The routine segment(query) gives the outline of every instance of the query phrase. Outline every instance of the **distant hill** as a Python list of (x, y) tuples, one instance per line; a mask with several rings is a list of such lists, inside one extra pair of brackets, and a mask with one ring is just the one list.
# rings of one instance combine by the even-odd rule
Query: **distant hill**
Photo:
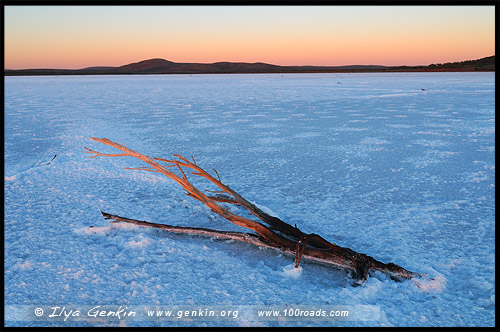
[(475, 60), (471, 60), (459, 62), (448, 63), (442, 64), (431, 64), (428, 68), (435, 69), (442, 69), (446, 70), (453, 69), (463, 70), (478, 71), (478, 70), (483, 71), (495, 71), (495, 56), (487, 57)]
[(251, 63), (229, 62), (219, 62), (210, 64), (192, 63), (176, 63), (162, 59), (151, 59), (118, 67), (113, 70), (114, 73), (133, 74), (186, 74), (209, 73), (244, 73), (267, 72), (278, 72), (283, 67), (262, 63)]
[(115, 73), (155, 73), (163, 71), (167, 71), (177, 67), (176, 63), (162, 59), (149, 59), (151, 60), (146, 60), (121, 66), (113, 69)]
[(196, 63), (177, 63), (158, 58), (146, 60), (117, 67), (91, 67), (80, 69), (28, 69), (14, 70), (4, 69), (4, 76), (37, 75), (90, 75), (157, 74), (204, 74), (227, 73), (323, 73), (362, 72), (382, 72), (405, 71), (495, 71), (495, 56), (491, 56), (479, 59), (458, 62), (439, 64), (432, 64), (428, 66), (388, 66), (366, 65), (331, 66), (282, 66), (263, 63), (259, 62), (255, 63), (233, 62), (218, 62), (210, 64)]

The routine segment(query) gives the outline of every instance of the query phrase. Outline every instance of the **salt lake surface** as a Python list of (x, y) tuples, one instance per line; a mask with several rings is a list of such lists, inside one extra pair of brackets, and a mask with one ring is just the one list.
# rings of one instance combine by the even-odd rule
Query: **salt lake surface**
[[(4, 158), (5, 305), (40, 305), (69, 307), (104, 305), (125, 306), (144, 305), (164, 309), (176, 305), (199, 307), (218, 306), (236, 311), (240, 306), (293, 308), (299, 306), (377, 306), (381, 314), (374, 320), (328, 321), (252, 319), (244, 316), (224, 321), (204, 319), (148, 320), (37, 321), (6, 315), (6, 326), (450, 326), (494, 326), (495, 304), (495, 203), (495, 73), (375, 73), (369, 74), (294, 74), (5, 77)], [(122, 169), (144, 165), (132, 158), (89, 158), (83, 147), (113, 154), (112, 149), (90, 140), (89, 136), (109, 138), (152, 157), (172, 158), (175, 153), (190, 157), (207, 170), (216, 169), (224, 183), (306, 233), (316, 233), (337, 244), (427, 275), (428, 280), (396, 282), (377, 273), (361, 286), (355, 288), (346, 272), (303, 261), (301, 273), (287, 270), (294, 259), (271, 249), (259, 249), (250, 245), (168, 233), (132, 225), (111, 224), (102, 218), (101, 211), (137, 219), (176, 225), (242, 231), (187, 196), (169, 179), (153, 173)]]

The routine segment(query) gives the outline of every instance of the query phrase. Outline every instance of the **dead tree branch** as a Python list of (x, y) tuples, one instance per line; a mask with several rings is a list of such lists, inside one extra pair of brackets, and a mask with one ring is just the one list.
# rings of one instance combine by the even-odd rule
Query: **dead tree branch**
[[(171, 160), (160, 158), (151, 158), (105, 138), (90, 138), (93, 140), (115, 148), (123, 152), (115, 154), (104, 154), (85, 147), (87, 153), (94, 154), (91, 159), (99, 156), (108, 157), (116, 157), (129, 156), (137, 158), (147, 163), (151, 167), (132, 168), (128, 169), (140, 170), (161, 173), (178, 183), (184, 190), (187, 195), (201, 202), (207, 206), (210, 210), (234, 224), (252, 230), (257, 234), (219, 231), (201, 228), (182, 227), (153, 223), (120, 217), (103, 212), (103, 216), (113, 222), (125, 222), (145, 226), (159, 228), (170, 232), (196, 234), (213, 237), (240, 241), (263, 247), (272, 247), (280, 250), (295, 257), (295, 266), (298, 267), (302, 258), (335, 266), (352, 272), (354, 279), (363, 280), (367, 278), (369, 271), (380, 271), (397, 280), (408, 279), (420, 275), (414, 272), (409, 271), (393, 263), (386, 264), (364, 254), (333, 244), (316, 234), (307, 234), (275, 217), (266, 213), (221, 182), (218, 172), (214, 170), (218, 178), (214, 177), (198, 165), (192, 156), (192, 162), (176, 153), (177, 160)], [(220, 189), (216, 191), (207, 192), (223, 193), (226, 195), (208, 196), (194, 186), (187, 178), (187, 169), (192, 170), (189, 174), (205, 178)], [(235, 214), (218, 203), (227, 203), (242, 206), (261, 221), (258, 221)], [(179, 169), (182, 175), (178, 175), (170, 169)]]

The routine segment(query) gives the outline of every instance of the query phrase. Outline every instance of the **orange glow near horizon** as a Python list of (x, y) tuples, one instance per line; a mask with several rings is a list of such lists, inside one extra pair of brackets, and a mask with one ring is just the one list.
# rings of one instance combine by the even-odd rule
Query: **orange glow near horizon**
[(116, 6), (112, 7), (72, 6), (5, 6), (5, 69), (42, 68), (83, 68), (93, 66), (117, 66), (152, 58), (162, 58), (170, 61), (208, 63), (223, 61), (240, 62), (262, 62), (279, 65), (317, 65), (334, 66), (359, 64), (372, 65), (420, 65), (476, 59), (495, 54), (495, 6), (420, 6), (416, 7), (402, 6), (351, 7), (341, 6), (305, 6), (252, 7), (234, 6), (186, 7)]

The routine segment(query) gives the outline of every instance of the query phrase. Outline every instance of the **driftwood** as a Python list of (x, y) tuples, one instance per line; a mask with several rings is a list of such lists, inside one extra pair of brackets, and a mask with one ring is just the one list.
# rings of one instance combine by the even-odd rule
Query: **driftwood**
[[(209, 230), (211, 229), (174, 226), (130, 219), (102, 212), (103, 216), (112, 222), (125, 222), (145, 226), (158, 228), (170, 232), (196, 234), (218, 238), (236, 240), (263, 247), (276, 248), (295, 257), (295, 267), (298, 267), (302, 258), (330, 265), (347, 270), (351, 273), (352, 277), (359, 281), (366, 280), (370, 271), (381, 271), (396, 280), (410, 279), (422, 275), (407, 270), (393, 263), (383, 263), (369, 256), (329, 242), (317, 234), (307, 234), (275, 217), (266, 213), (221, 182), (219, 175), (215, 169), (216, 178), (200, 167), (192, 157), (191, 161), (179, 155), (173, 155), (179, 159), (173, 160), (158, 158), (151, 158), (105, 138), (90, 138), (93, 140), (113, 147), (123, 152), (114, 154), (104, 154), (85, 147), (87, 153), (95, 154), (91, 158), (100, 156), (111, 157), (131, 156), (139, 159), (150, 165), (150, 167), (130, 168), (125, 169), (140, 170), (161, 173), (178, 183), (185, 190), (185, 194), (201, 202), (213, 212), (233, 223), (253, 231), (257, 234)], [(218, 187), (218, 191), (204, 190), (215, 195), (205, 194), (188, 181), (187, 174), (199, 176), (208, 180)], [(261, 221), (258, 221), (238, 215), (225, 208), (223, 204), (233, 204), (243, 207)], [(177, 169), (181, 175), (176, 174), (172, 169)]]

